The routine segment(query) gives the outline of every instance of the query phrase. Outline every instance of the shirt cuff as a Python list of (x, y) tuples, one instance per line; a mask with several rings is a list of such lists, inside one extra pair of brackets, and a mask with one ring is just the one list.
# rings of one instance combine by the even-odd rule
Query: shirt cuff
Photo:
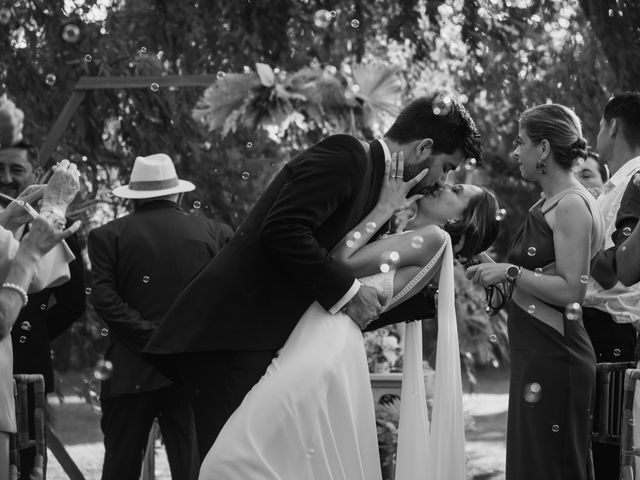
[(356, 279), (350, 288), (346, 293), (329, 311), (330, 313), (334, 315), (338, 313), (356, 294), (361, 286), (360, 282)]

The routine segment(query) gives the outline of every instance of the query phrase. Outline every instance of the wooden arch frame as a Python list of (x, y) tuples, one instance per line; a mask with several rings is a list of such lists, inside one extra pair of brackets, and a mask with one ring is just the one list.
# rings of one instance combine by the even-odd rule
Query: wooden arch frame
[(136, 89), (150, 88), (151, 83), (156, 83), (160, 88), (167, 87), (175, 87), (179, 88), (190, 87), (207, 87), (213, 84), (217, 79), (216, 75), (208, 74), (195, 75), (139, 76), (101, 77), (81, 77), (75, 86), (71, 95), (55, 122), (40, 149), (38, 153), (38, 164), (43, 166), (53, 152), (78, 108), (84, 99), (88, 91), (97, 90)]

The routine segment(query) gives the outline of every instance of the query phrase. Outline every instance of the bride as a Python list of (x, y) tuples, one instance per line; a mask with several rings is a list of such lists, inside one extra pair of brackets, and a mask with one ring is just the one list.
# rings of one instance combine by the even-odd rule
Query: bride
[[(238, 480), (242, 479), (279, 480), (381, 480), (381, 474), (373, 400), (362, 334), (357, 324), (344, 314), (331, 315), (315, 302), (305, 312), (288, 339), (261, 379), (246, 396), (240, 406), (228, 420), (203, 462), (199, 480)], [(462, 246), (457, 255), (468, 257), (483, 251), (494, 241), (498, 231), (496, 218), (497, 200), (491, 191), (472, 185), (442, 185), (431, 193), (408, 192), (415, 183), (392, 178), (390, 164), (387, 160), (384, 182), (377, 205), (331, 254), (353, 272), (363, 284), (377, 287), (384, 295), (384, 311), (392, 308), (419, 293), (445, 264), (452, 271), (451, 240)], [(398, 210), (416, 203), (416, 214), (408, 226), (412, 230), (388, 236), (369, 243), (376, 230)], [(447, 312), (453, 312), (453, 286), (451, 277), (447, 299)], [(439, 310), (443, 310), (443, 300), (439, 299)], [(455, 313), (448, 318), (455, 324)], [(457, 337), (452, 340), (457, 350)]]

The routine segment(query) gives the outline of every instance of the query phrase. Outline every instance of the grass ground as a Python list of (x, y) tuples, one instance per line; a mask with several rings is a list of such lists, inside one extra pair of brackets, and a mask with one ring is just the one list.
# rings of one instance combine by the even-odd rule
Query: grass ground
[[(492, 369), (480, 372), (474, 394), (465, 394), (464, 401), (465, 408), (474, 419), (474, 426), (466, 432), (468, 465), (476, 480), (504, 480), (506, 420), (508, 381), (508, 371)], [(101, 415), (78, 397), (69, 396), (68, 401), (62, 404), (53, 404), (51, 409), (54, 417), (54, 430), (83, 474), (86, 480), (96, 480), (100, 478), (101, 467), (104, 452), (99, 424)], [(156, 445), (156, 480), (171, 480), (165, 452), (159, 441)], [(67, 476), (50, 453), (47, 476), (48, 480), (67, 480)], [(70, 377), (66, 380), (70, 388), (74, 378)]]

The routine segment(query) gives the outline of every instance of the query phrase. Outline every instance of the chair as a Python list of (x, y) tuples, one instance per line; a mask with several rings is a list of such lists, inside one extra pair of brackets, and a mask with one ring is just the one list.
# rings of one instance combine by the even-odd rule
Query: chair
[(622, 407), (621, 455), (620, 464), (620, 480), (635, 480), (635, 456), (640, 456), (640, 448), (633, 446), (633, 424), (634, 426), (633, 411), (634, 395), (636, 388), (636, 383), (640, 378), (640, 370), (632, 368), (625, 370), (624, 385), (624, 391)]
[(622, 417), (622, 406), (624, 393), (625, 371), (635, 367), (635, 362), (618, 362), (614, 363), (600, 363), (596, 365), (596, 399), (592, 435), (592, 441), (620, 445), (621, 441)]
[[(46, 478), (46, 460), (45, 421), (45, 387), (43, 375), (26, 375), (22, 374), (13, 376), (14, 382), (14, 394), (17, 430), (16, 434), (11, 435), (10, 442), (10, 468), (13, 475), (21, 474), (21, 478), (28, 478), (30, 472), (20, 472), (20, 450), (35, 447), (36, 451), (36, 459), (42, 459), (42, 479)], [(29, 408), (28, 392), (30, 384), (32, 386), (34, 403), (32, 409)], [(29, 426), (33, 425), (33, 431)]]

